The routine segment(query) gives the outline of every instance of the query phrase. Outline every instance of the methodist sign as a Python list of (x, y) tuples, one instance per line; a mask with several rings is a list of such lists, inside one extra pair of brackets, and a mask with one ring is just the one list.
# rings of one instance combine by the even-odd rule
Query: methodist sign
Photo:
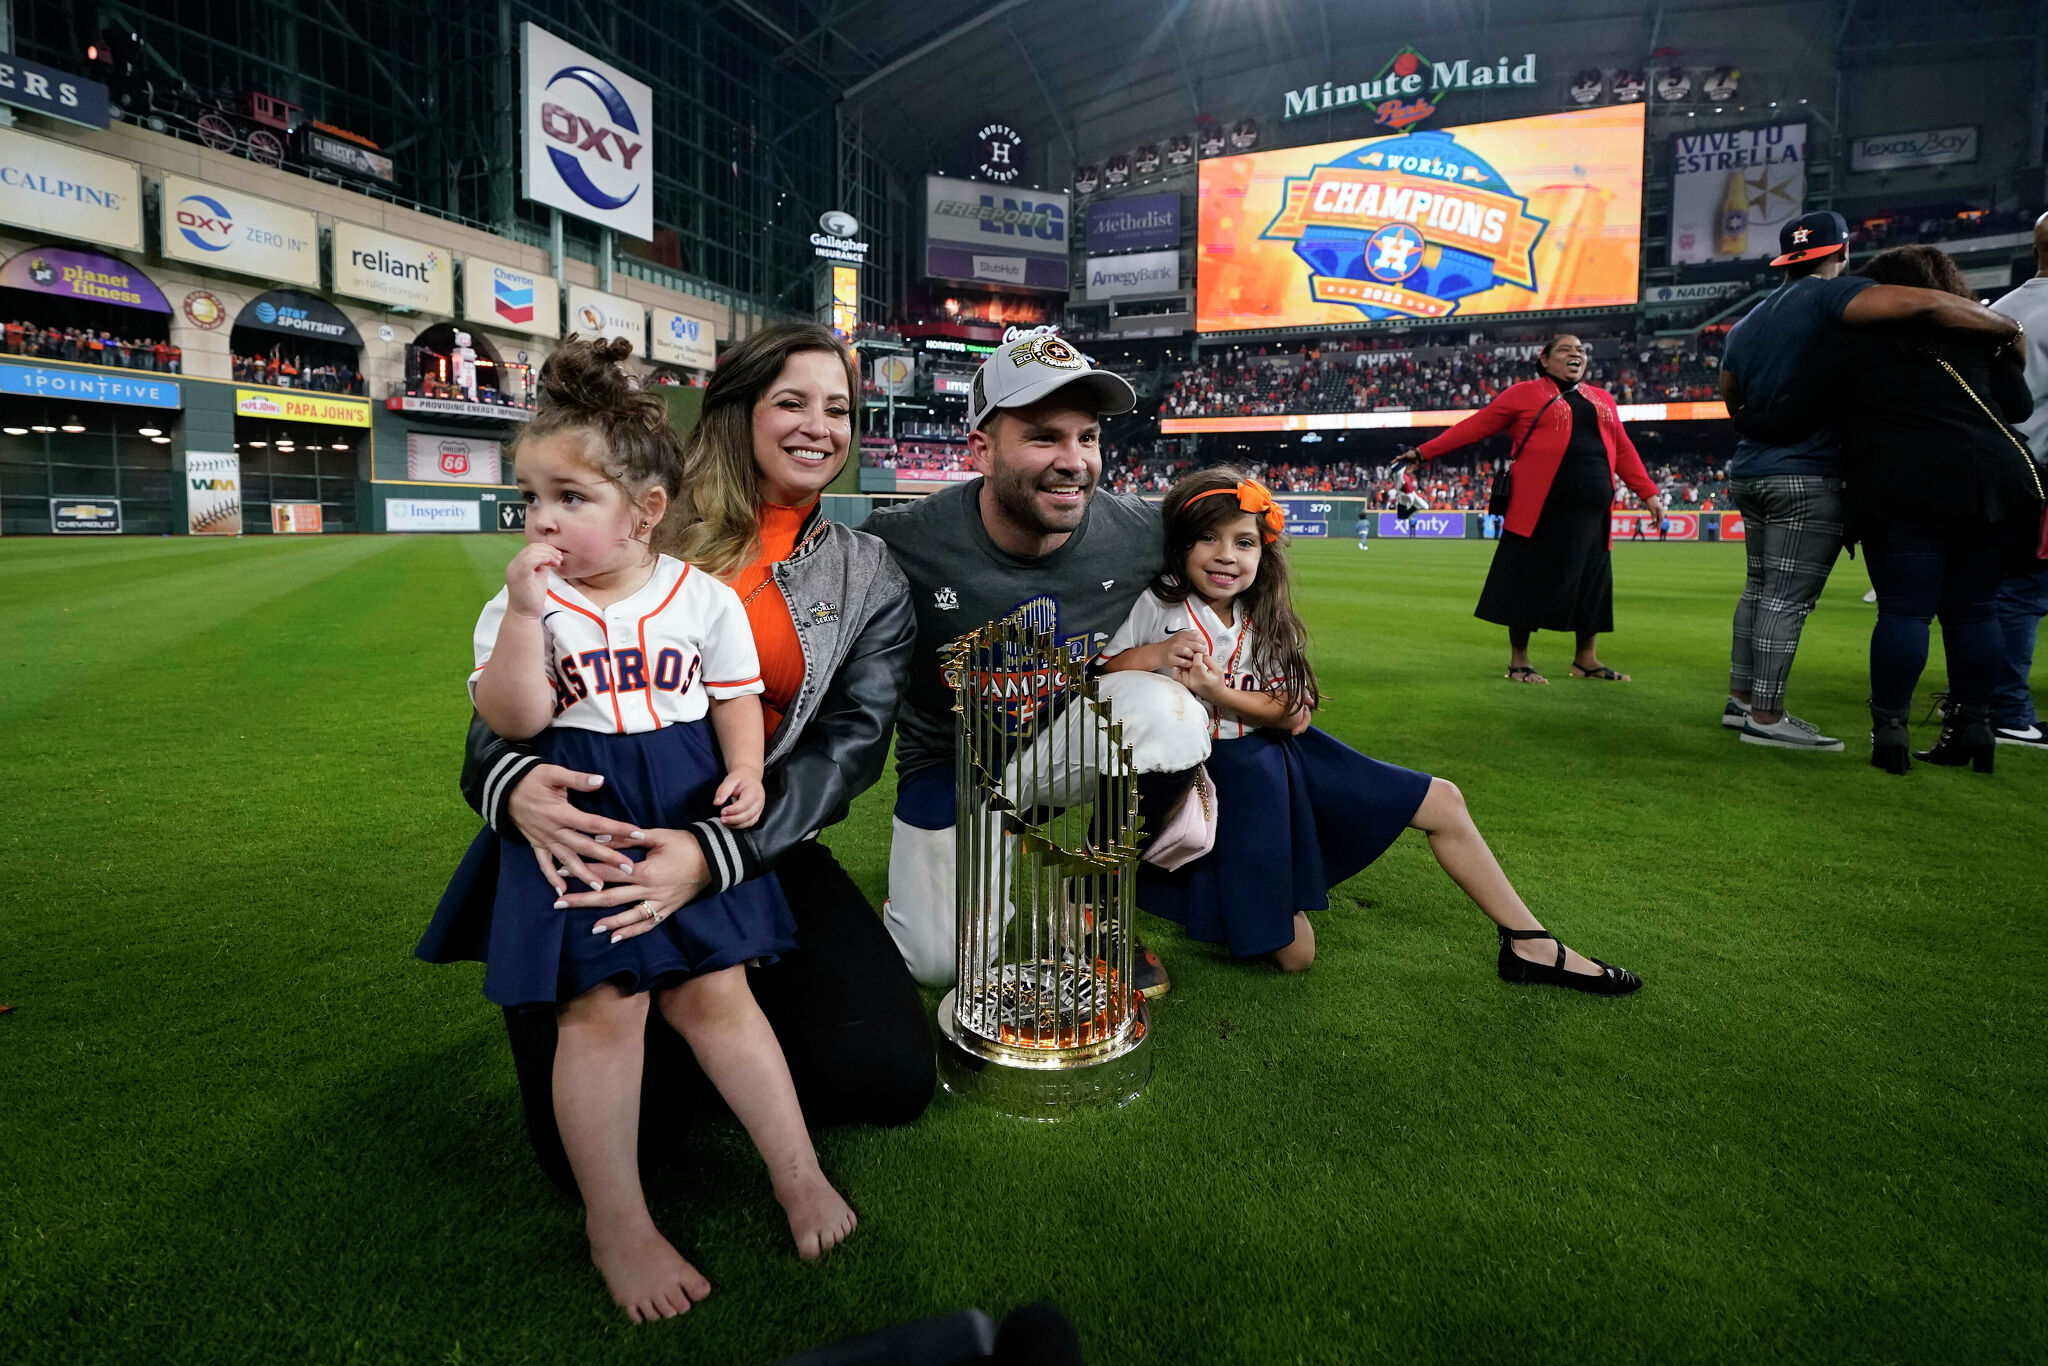
[(568, 291), (568, 331), (586, 340), (623, 337), (632, 343), (634, 353), (645, 356), (647, 350), (644, 306), (635, 301), (578, 285), (571, 285)]
[(318, 223), (313, 213), (233, 190), (167, 173), (161, 185), (161, 246), (164, 257), (281, 283), (320, 287)]
[(1086, 243), (1090, 253), (1101, 253), (1156, 249), (1177, 246), (1180, 240), (1180, 197), (1178, 192), (1094, 202), (1087, 208)]
[(559, 286), (551, 276), (544, 276), (474, 256), (465, 257), (462, 316), (465, 320), (496, 328), (552, 338), (561, 335)]
[(667, 309), (655, 308), (651, 310), (651, 326), (648, 355), (651, 359), (697, 369), (710, 370), (716, 366), (715, 331), (712, 322)]
[(133, 163), (0, 127), (0, 222), (107, 248), (142, 250), (140, 176)]
[(331, 239), (334, 288), (336, 293), (436, 314), (453, 315), (453, 257), (447, 249), (346, 222), (335, 222)]
[(650, 88), (532, 24), (524, 23), (521, 30), (523, 59), (522, 106), (523, 192), (530, 200), (643, 239), (653, 237), (652, 97)]
[(925, 274), (932, 277), (1064, 292), (1068, 288), (1069, 198), (1064, 192), (1027, 190), (933, 175), (926, 177)]
[(370, 405), (366, 400), (333, 397), (314, 393), (303, 393), (287, 390), (264, 390), (236, 389), (236, 412), (238, 416), (364, 428), (371, 426)]

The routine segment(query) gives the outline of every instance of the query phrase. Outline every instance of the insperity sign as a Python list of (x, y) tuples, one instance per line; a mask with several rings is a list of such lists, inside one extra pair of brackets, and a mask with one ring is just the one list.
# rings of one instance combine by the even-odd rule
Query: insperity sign
[(653, 235), (652, 97), (650, 88), (531, 23), (522, 24), (523, 71), (522, 96), (523, 193), (531, 200), (645, 240)]

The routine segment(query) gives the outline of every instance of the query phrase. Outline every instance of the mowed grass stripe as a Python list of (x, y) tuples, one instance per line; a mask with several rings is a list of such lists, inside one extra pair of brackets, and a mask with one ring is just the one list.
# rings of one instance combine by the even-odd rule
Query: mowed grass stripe
[[(756, 1361), (924, 1312), (1052, 1297), (1076, 1316), (1092, 1358), (1267, 1362), (1525, 1356), (1540, 1360), (2031, 1359), (2044, 1349), (2043, 1016), (2038, 874), (2012, 848), (2048, 800), (2048, 763), (2002, 751), (1999, 774), (1875, 774), (1857, 751), (1869, 612), (1849, 564), (1808, 626), (1794, 706), (1853, 739), (1846, 756), (1782, 755), (1743, 746), (1715, 725), (1739, 549), (1617, 546), (1618, 626), (1606, 654), (1640, 681), (1623, 687), (1564, 679), (1565, 644), (1538, 637), (1550, 689), (1504, 683), (1501, 631), (1469, 618), (1490, 546), (1301, 544), (1298, 592), (1332, 696), (1327, 728), (1376, 755), (1454, 778), (1537, 911), (1587, 950), (1644, 971), (1650, 989), (1622, 1003), (1506, 988), (1491, 977), (1492, 937), (1412, 835), (1334, 896), (1306, 977), (1228, 961), (1147, 918), (1177, 985), (1155, 1012), (1156, 1081), (1138, 1106), (1052, 1128), (1019, 1125), (941, 1098), (911, 1130), (823, 1134), (820, 1154), (863, 1213), (861, 1230), (820, 1267), (799, 1264), (744, 1135), (710, 1124), (653, 1190), (658, 1216), (714, 1280), (715, 1296), (680, 1322), (636, 1331), (617, 1321), (579, 1247), (577, 1212), (549, 1192), (526, 1152), (500, 1026), (471, 969), (417, 965), (409, 949), (476, 822), (455, 796), (471, 628), (517, 539), (413, 537), (199, 546), (167, 559), (221, 569), (178, 631), (156, 602), (101, 607), (115, 628), (80, 645), (77, 678), (13, 721), (0, 769), (27, 798), (9, 835), (0, 1050), (0, 1337), (21, 1361)], [(886, 882), (887, 783), (827, 838), (878, 902)], [(0, 582), (25, 545), (80, 583), (113, 571), (127, 544), (0, 543)], [(235, 571), (255, 563), (275, 592), (236, 598)], [(367, 549), (332, 572), (333, 547)]]

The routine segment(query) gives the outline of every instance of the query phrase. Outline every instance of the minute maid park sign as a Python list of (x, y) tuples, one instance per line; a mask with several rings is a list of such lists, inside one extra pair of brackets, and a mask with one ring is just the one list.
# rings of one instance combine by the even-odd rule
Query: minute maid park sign
[(1348, 83), (1327, 81), (1284, 93), (1283, 120), (1363, 105), (1376, 105), (1374, 122), (1397, 131), (1433, 116), (1445, 94), (1461, 90), (1535, 86), (1537, 61), (1533, 53), (1524, 54), (1518, 62), (1504, 55), (1490, 63), (1483, 59), (1461, 58), (1454, 62), (1432, 61), (1416, 49), (1408, 46), (1391, 58), (1374, 79)]
[(1433, 130), (1372, 142), (1285, 182), (1283, 207), (1261, 236), (1295, 242), (1294, 251), (1310, 268), (1310, 294), (1317, 302), (1355, 306), (1368, 318), (1442, 318), (1457, 312), (1459, 299), (1506, 284), (1536, 290), (1532, 251), (1548, 223), (1528, 212), (1527, 204), (1492, 166), (1457, 144), (1454, 133)]

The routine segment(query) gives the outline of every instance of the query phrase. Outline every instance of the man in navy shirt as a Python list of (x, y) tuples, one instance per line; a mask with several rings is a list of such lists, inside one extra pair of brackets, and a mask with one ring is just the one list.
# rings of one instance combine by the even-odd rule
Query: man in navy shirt
[(1729, 465), (1729, 492), (1746, 525), (1747, 579), (1734, 616), (1729, 694), (1721, 720), (1747, 743), (1810, 751), (1841, 751), (1844, 744), (1783, 709), (1786, 682), (1805, 619), (1818, 600), (1842, 544), (1840, 453), (1836, 434), (1825, 416), (1829, 331), (1834, 327), (1910, 323), (2005, 341), (2017, 331), (2015, 324), (1972, 301), (1945, 293), (1845, 277), (1848, 225), (1839, 214), (1824, 211), (1803, 215), (1783, 225), (1775, 266), (1785, 270), (1784, 282), (1730, 331), (1720, 375), (1721, 392), (1741, 437)]

